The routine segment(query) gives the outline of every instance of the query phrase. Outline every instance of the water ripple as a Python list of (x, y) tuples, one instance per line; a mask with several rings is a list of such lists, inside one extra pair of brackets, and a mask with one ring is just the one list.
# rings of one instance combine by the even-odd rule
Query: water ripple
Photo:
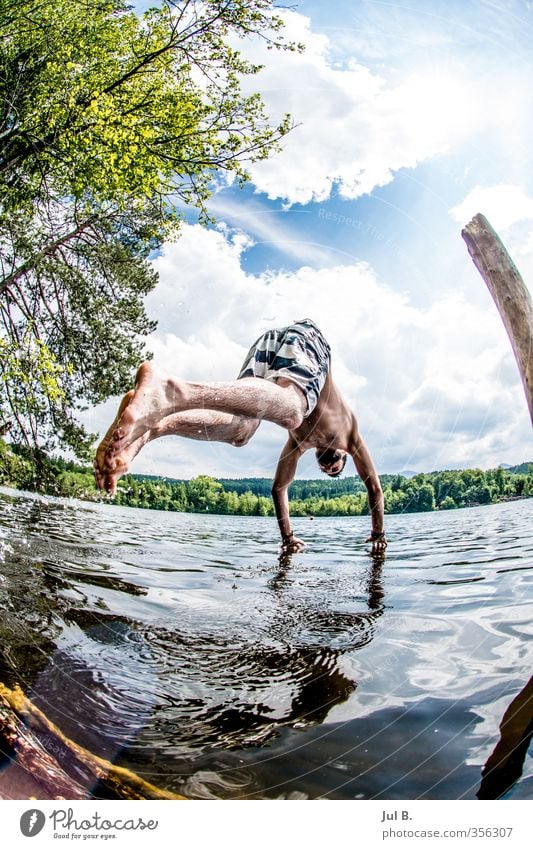
[[(388, 518), (389, 551), (384, 563), (372, 560), (365, 545), (366, 519), (296, 520), (295, 531), (308, 539), (309, 547), (286, 567), (278, 565), (276, 529), (274, 520), (161, 513), (29, 496), (3, 490), (0, 495), (0, 602), (3, 608), (0, 661), (7, 682), (21, 681), (40, 707), (68, 734), (104, 757), (113, 757), (172, 789), (196, 786), (190, 775), (232, 774), (226, 794), (242, 795), (322, 792), (338, 798), (400, 792), (413, 799), (424, 779), (428, 794), (474, 795), (473, 764), (479, 774), (491, 740), (497, 742), (502, 703), (509, 703), (527, 677), (531, 663), (532, 609), (529, 600), (532, 569), (531, 501), (458, 511)], [(411, 771), (418, 736), (424, 738), (433, 766), (419, 765), (415, 779)], [(393, 763), (398, 776), (384, 788), (372, 778), (379, 762)], [(440, 749), (428, 731), (436, 723), (449, 741)], [(481, 746), (478, 719), (482, 724), (485, 743)], [(435, 781), (432, 771), (437, 763), (441, 778)], [(401, 745), (395, 728), (403, 729)]]

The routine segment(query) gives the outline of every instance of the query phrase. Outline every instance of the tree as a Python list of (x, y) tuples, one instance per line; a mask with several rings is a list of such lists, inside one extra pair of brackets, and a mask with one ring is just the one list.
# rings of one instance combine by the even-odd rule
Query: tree
[(212, 477), (205, 475), (201, 475), (188, 482), (187, 491), (188, 501), (193, 511), (204, 511), (217, 512), (218, 501), (223, 491), (222, 484)]
[(12, 486), (18, 488), (27, 488), (30, 484), (33, 473), (33, 467), (29, 460), (14, 454), (10, 447), (0, 438), (0, 485)]
[(239, 496), (239, 513), (243, 515), (255, 515), (258, 504), (258, 497), (251, 492), (250, 491), (246, 491)]
[(0, 82), (4, 105), (0, 141), (0, 171), (4, 179), (2, 203), (14, 209), (58, 187), (68, 196), (104, 202), (130, 203), (131, 198), (177, 195), (186, 202), (202, 203), (208, 196), (213, 170), (225, 169), (247, 179), (244, 163), (266, 157), (288, 128), (287, 116), (275, 127), (265, 118), (259, 94), (243, 95), (239, 79), (257, 72), (261, 67), (247, 61), (231, 43), (232, 39), (255, 36), (276, 47), (293, 49), (297, 46), (283, 41), (283, 21), (274, 14), (273, 0), (165, 0), (139, 17), (121, 0), (3, 0), (0, 9), (2, 29), (2, 74)]
[(219, 511), (224, 514), (233, 515), (237, 514), (239, 511), (239, 497), (237, 493), (233, 491), (228, 492), (224, 491), (220, 495), (218, 507)]
[[(33, 259), (32, 266), (9, 280), (0, 298), (0, 410), (3, 417), (14, 422), (11, 437), (37, 446), (50, 435), (52, 439), (68, 445), (80, 454), (89, 441), (73, 418), (72, 410), (90, 403), (98, 403), (121, 391), (131, 380), (134, 369), (145, 354), (142, 337), (155, 327), (145, 314), (142, 299), (155, 284), (156, 278), (147, 261), (148, 248), (144, 230), (145, 220), (141, 213), (115, 212), (106, 216), (100, 215), (75, 238), (67, 238), (59, 245), (63, 231), (72, 222), (66, 221), (55, 227), (57, 248)], [(30, 233), (34, 233), (33, 246), (38, 245), (45, 231), (38, 224), (43, 210), (37, 209), (31, 222), (17, 232), (14, 215), (9, 222), (14, 231), (11, 244), (19, 257), (23, 257)], [(69, 213), (76, 217), (78, 212), (73, 204)]]
[(421, 512), (433, 511), (435, 508), (435, 501), (433, 485), (428, 482), (421, 484), (418, 490), (417, 506), (416, 509)]
[(273, 0), (165, 0), (139, 17), (121, 0), (0, 0), (0, 92), (3, 104), (0, 124), (0, 419), (13, 421), (12, 438), (31, 444), (62, 442), (78, 451), (89, 443), (72, 412), (119, 392), (145, 353), (142, 339), (154, 328), (144, 312), (143, 298), (157, 282), (146, 257), (178, 227), (177, 200), (197, 206), (205, 220), (210, 187), (219, 172), (227, 172), (244, 182), (247, 163), (269, 156), (290, 126), (287, 117), (272, 125), (266, 117), (258, 94), (244, 95), (240, 82), (260, 69), (244, 59), (236, 48), (239, 38), (261, 38), (273, 47), (296, 49), (282, 38), (282, 22), (274, 13)]
[(384, 491), (385, 513), (399, 513), (408, 512), (409, 504), (409, 499), (407, 493), (402, 489), (394, 490), (390, 488), (386, 488)]

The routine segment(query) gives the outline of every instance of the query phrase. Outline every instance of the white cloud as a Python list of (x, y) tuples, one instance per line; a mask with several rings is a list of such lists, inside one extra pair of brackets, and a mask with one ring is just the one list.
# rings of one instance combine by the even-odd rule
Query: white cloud
[(522, 221), (533, 221), (533, 200), (520, 186), (502, 183), (497, 185), (484, 187), (478, 185), (466, 196), (464, 200), (450, 211), (453, 218), (461, 224), (465, 224), (476, 214), (481, 212), (497, 230), (507, 231), (515, 224)]
[(477, 213), (482, 213), (502, 238), (506, 247), (512, 258), (519, 266), (519, 270), (525, 285), (531, 289), (531, 282), (533, 278), (533, 199), (521, 186), (510, 183), (502, 183), (490, 186), (475, 186), (459, 204), (450, 210), (450, 215), (463, 226)]
[[(304, 54), (267, 52), (257, 43), (253, 47), (254, 61), (264, 61), (266, 68), (248, 84), (260, 90), (271, 115), (281, 115), (289, 111), (298, 125), (284, 141), (282, 152), (251, 167), (252, 178), (256, 188), (274, 198), (286, 198), (291, 204), (325, 200), (336, 183), (342, 197), (355, 198), (391, 181), (395, 172), (404, 167), (413, 168), (417, 163), (442, 151), (452, 142), (465, 134), (474, 121), (476, 109), (458, 72), (448, 68), (446, 73), (426, 69), (398, 75), (392, 85), (351, 58), (342, 68), (331, 60), (332, 47), (327, 36), (312, 31), (309, 18), (289, 10), (285, 14), (289, 36), (306, 44)], [(239, 45), (245, 52), (253, 48)]]
[[(429, 308), (418, 308), (379, 282), (370, 266), (361, 262), (319, 270), (303, 267), (293, 273), (247, 274), (240, 263), (248, 242), (244, 235), (185, 225), (180, 240), (167, 246), (155, 263), (161, 281), (148, 303), (150, 313), (160, 318), (160, 327), (149, 342), (158, 364), (185, 378), (199, 380), (227, 380), (235, 377), (251, 342), (265, 329), (307, 316), (318, 322), (333, 348), (333, 375), (357, 413), (361, 428), (381, 472), (410, 468), (425, 470), (469, 464), (485, 466), (527, 459), (530, 435), (526, 404), (505, 332), (494, 309), (472, 305), (456, 294), (437, 299)], [(133, 470), (188, 478), (202, 472), (222, 476), (271, 476), (285, 438), (281, 429), (264, 424), (249, 445), (242, 449), (178, 439), (164, 439), (147, 447), (136, 461)], [(103, 427), (102, 410), (93, 413), (91, 425)], [(301, 466), (306, 475), (316, 475), (311, 460)], [(105, 422), (112, 417), (110, 405), (105, 407)]]

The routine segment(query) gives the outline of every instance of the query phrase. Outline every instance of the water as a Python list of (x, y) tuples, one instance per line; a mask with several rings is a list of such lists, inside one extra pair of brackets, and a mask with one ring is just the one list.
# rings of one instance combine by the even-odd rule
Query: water
[[(533, 798), (533, 757), (527, 751), (531, 734), (533, 694), (531, 688), (533, 535), (532, 500), (449, 512), (387, 517), (389, 548), (384, 563), (372, 559), (364, 542), (368, 518), (295, 520), (295, 530), (310, 546), (287, 566), (279, 567), (276, 523), (273, 519), (183, 515), (31, 496), (0, 490), (0, 602), (2, 606), (0, 680), (11, 686), (16, 682), (63, 732), (95, 753), (132, 769), (160, 787), (194, 796), (252, 798), (305, 798), (455, 799), (505, 795), (515, 798)], [(499, 741), (499, 751), (516, 752), (480, 789), (481, 770)], [(501, 740), (499, 728), (504, 712), (521, 692), (520, 710)]]

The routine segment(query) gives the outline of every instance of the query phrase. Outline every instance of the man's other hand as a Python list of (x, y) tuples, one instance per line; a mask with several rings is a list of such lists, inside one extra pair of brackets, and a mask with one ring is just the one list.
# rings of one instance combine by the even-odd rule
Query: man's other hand
[(383, 554), (387, 547), (388, 543), (386, 538), (384, 534), (377, 534), (373, 532), (367, 539), (366, 542), (372, 544), (371, 554)]
[(305, 543), (300, 539), (296, 537), (291, 533), (283, 538), (282, 543), (281, 550), (282, 554), (289, 554), (301, 551), (305, 548)]

